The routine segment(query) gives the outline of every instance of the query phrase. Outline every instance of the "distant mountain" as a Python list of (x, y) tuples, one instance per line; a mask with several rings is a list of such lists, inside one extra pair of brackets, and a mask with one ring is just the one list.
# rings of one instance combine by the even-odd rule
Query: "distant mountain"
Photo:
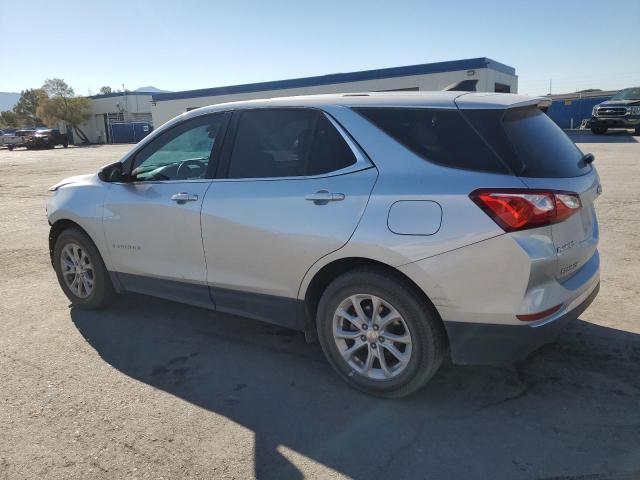
[(141, 87), (134, 90), (132, 91), (136, 92), (155, 93), (167, 93), (171, 92), (167, 90), (162, 90), (152, 86), (147, 86), (145, 87)]
[(14, 92), (0, 92), (0, 111), (11, 110), (16, 104), (20, 97), (20, 93)]

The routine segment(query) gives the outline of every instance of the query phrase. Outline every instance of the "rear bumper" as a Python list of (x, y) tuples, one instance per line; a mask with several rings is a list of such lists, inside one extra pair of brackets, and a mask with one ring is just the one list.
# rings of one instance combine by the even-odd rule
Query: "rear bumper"
[(599, 281), (588, 296), (572, 309), (550, 322), (535, 326), (525, 325), (507, 325), (445, 321), (445, 326), (449, 337), (451, 357), (454, 364), (479, 365), (508, 365), (523, 359), (542, 346), (553, 341), (567, 325), (577, 319), (588, 307), (598, 294), (600, 285)]

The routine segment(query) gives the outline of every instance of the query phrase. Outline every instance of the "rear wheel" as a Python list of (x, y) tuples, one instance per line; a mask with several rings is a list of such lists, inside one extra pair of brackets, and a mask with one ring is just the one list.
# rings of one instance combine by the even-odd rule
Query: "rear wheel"
[(436, 313), (415, 290), (414, 286), (401, 277), (389, 277), (388, 273), (374, 268), (360, 268), (344, 274), (333, 282), (323, 294), (318, 308), (317, 327), (319, 338), (325, 355), (338, 374), (352, 386), (367, 393), (388, 398), (402, 397), (420, 389), (435, 374), (443, 360), (446, 342), (443, 327)]
[(84, 309), (100, 309), (111, 303), (115, 296), (115, 292), (102, 258), (90, 238), (80, 230), (72, 228), (62, 232), (57, 239), (54, 246), (53, 259), (54, 266), (60, 286), (74, 306)]
[(13, 145), (8, 145), (7, 147), (9, 151), (13, 151), (14, 147)]
[(591, 127), (591, 130), (593, 134), (600, 135), (604, 134), (607, 132), (607, 128), (605, 127)]
[(640, 126), (639, 126), (635, 128), (633, 135), (636, 136), (640, 136)]

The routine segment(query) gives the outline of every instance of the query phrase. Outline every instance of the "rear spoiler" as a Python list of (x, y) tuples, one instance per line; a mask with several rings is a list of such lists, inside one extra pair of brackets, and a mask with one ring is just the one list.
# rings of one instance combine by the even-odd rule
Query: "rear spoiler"
[(534, 106), (546, 112), (553, 101), (546, 97), (529, 97), (521, 95), (511, 94), (502, 94), (486, 92), (487, 93), (480, 92), (476, 93), (462, 93), (453, 100), (460, 109), (510, 109), (530, 106)]

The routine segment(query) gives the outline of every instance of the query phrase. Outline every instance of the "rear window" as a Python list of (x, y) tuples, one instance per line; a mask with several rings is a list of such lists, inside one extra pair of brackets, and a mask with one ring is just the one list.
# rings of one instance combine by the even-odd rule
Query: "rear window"
[(353, 108), (383, 131), (412, 151), (426, 160), (449, 167), (462, 169), (500, 173), (510, 173), (508, 169), (465, 120), (457, 109), (449, 110), (417, 108)]
[(569, 137), (543, 112), (536, 107), (523, 107), (505, 110), (463, 110), (464, 115), (485, 139), (499, 156), (512, 170), (517, 176), (545, 178), (562, 178), (580, 176), (591, 171), (591, 165), (581, 165), (582, 153)]

